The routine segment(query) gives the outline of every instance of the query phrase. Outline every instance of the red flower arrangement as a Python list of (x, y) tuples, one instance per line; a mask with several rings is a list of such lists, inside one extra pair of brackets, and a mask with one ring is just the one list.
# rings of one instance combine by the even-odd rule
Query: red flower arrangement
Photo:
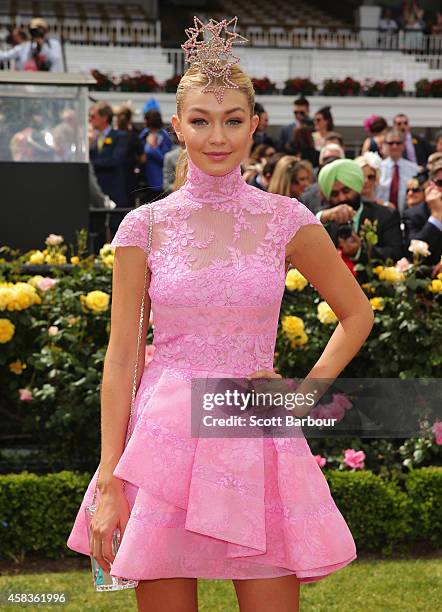
[(306, 95), (313, 95), (318, 89), (317, 85), (307, 78), (296, 78), (292, 79), (285, 80), (285, 86), (282, 94), (289, 95), (295, 95), (299, 94)]
[(368, 84), (365, 89), (365, 95), (372, 97), (396, 97), (404, 95), (404, 82), (402, 81), (392, 80), (394, 81), (376, 81), (372, 84)]
[(267, 77), (261, 79), (253, 78), (251, 79), (256, 93), (261, 95), (274, 93), (276, 89), (276, 85)]
[(115, 89), (115, 84), (112, 78), (108, 74), (102, 73), (98, 70), (91, 70), (91, 75), (97, 80), (96, 84), (92, 85), (91, 88), (92, 90), (101, 91), (109, 91)]
[(160, 86), (153, 76), (136, 71), (132, 76), (127, 74), (122, 75), (118, 84), (119, 91), (130, 92), (154, 92), (159, 90)]
[(442, 97), (442, 79), (439, 79), (431, 81), (427, 79), (422, 79), (415, 83), (416, 97)]
[(175, 74), (174, 76), (166, 80), (164, 84), (164, 88), (165, 92), (172, 93), (176, 92), (180, 81), (182, 77), (183, 76), (179, 74)]
[(336, 80), (328, 79), (324, 81), (323, 87), (321, 93), (325, 96), (358, 96), (361, 92), (362, 87), (360, 82), (355, 80), (350, 77), (348, 77), (343, 80)]

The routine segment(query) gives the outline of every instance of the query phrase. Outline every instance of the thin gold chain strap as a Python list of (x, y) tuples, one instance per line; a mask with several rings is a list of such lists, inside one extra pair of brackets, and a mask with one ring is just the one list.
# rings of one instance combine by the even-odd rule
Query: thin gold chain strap
[[(136, 386), (140, 346), (142, 334), (144, 318), (145, 298), (147, 286), (148, 268), (148, 256), (150, 252), (152, 243), (153, 217), (153, 204), (151, 201), (147, 206), (149, 213), (148, 236), (146, 261), (144, 277), (144, 283), (140, 309), (139, 325), (138, 329), (137, 346), (134, 370), (131, 400), (130, 411), (125, 442), (125, 446), (126, 446), (131, 434), (135, 399), (136, 393)], [(97, 485), (100, 471), (100, 464), (98, 467), (97, 480), (92, 501), (92, 505), (95, 505), (97, 495), (98, 487)], [(124, 491), (126, 482), (123, 479), (122, 487)]]

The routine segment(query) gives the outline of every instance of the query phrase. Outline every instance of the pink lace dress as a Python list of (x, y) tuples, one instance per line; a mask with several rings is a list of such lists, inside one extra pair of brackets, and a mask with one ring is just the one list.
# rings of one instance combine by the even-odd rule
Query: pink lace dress
[[(132, 434), (113, 474), (127, 481), (126, 494), (132, 512), (111, 570), (112, 575), (142, 580), (175, 577), (226, 579), (270, 578), (295, 573), (301, 582), (317, 581), (357, 558), (353, 536), (333, 499), (326, 480), (303, 436), (280, 438), (192, 438), (190, 428), (190, 387), (192, 377), (241, 377), (259, 369), (272, 369), (280, 306), (285, 282), (285, 245), (303, 225), (320, 223), (313, 214), (298, 200), (261, 191), (244, 183), (239, 166), (226, 176), (210, 177), (190, 163), (187, 182), (181, 189), (154, 204), (155, 216), (152, 247), (149, 257), (151, 279), (149, 291), (154, 321), (154, 358), (145, 369), (136, 395)], [(143, 205), (125, 216), (111, 244), (121, 247), (134, 245), (146, 250), (148, 209)], [(90, 554), (83, 509), (91, 501), (97, 475), (96, 471), (88, 486), (66, 545), (81, 554)]]

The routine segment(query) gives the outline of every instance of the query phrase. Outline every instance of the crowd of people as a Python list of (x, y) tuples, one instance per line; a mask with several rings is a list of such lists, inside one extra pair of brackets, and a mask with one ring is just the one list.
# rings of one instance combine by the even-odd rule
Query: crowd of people
[(308, 100), (299, 97), (294, 103), (294, 121), (281, 129), (279, 141), (275, 142), (266, 134), (267, 118), (264, 109), (258, 106), (260, 121), (251, 154), (245, 169), (245, 179), (258, 188), (299, 199), (320, 218), (335, 244), (350, 265), (367, 261), (367, 250), (361, 236), (367, 219), (372, 223), (376, 221), (377, 243), (371, 250), (371, 257), (396, 262), (405, 256), (411, 259), (412, 253), (408, 250), (412, 239), (428, 243), (429, 253), (423, 260), (428, 265), (439, 264), (442, 253), (442, 131), (436, 134), (434, 147), (426, 139), (413, 133), (409, 119), (404, 113), (397, 113), (390, 127), (382, 116), (371, 115), (364, 124), (370, 136), (362, 143), (360, 155), (353, 159), (347, 159), (342, 135), (335, 131), (331, 110), (328, 106), (318, 110), (311, 121)]
[[(373, 115), (366, 120), (365, 127), (369, 135), (361, 145), (360, 155), (353, 159), (347, 157), (343, 137), (335, 128), (330, 106), (320, 108), (311, 119), (308, 99), (301, 97), (294, 101), (292, 123), (282, 127), (278, 139), (268, 134), (268, 116), (263, 106), (257, 102), (255, 110), (259, 117), (259, 125), (253, 137), (249, 158), (243, 161), (243, 173), (246, 181), (261, 190), (297, 198), (318, 216), (350, 267), (356, 262), (362, 263), (367, 260), (366, 246), (361, 236), (367, 220), (376, 224), (377, 244), (372, 248), (371, 257), (394, 262), (413, 255), (408, 251), (411, 240), (426, 241), (430, 251), (423, 262), (429, 265), (438, 264), (442, 254), (442, 131), (437, 133), (433, 147), (425, 138), (414, 133), (407, 115), (398, 112), (390, 126), (383, 117)], [(157, 102), (152, 98), (144, 107), (144, 127), (139, 132), (133, 124), (131, 107), (123, 105), (113, 110), (106, 102), (97, 102), (90, 109), (90, 158), (101, 190), (120, 207), (133, 207), (144, 201), (160, 198), (173, 191), (176, 165), (181, 150), (170, 129), (165, 128)], [(111, 229), (114, 233), (122, 217), (114, 214)]]
[(14, 61), (15, 69), (21, 71), (42, 71), (61, 72), (64, 70), (63, 63), (62, 48), (58, 39), (49, 35), (49, 27), (46, 21), (40, 17), (36, 17), (31, 20), (27, 29), (19, 27), (12, 27), (6, 41), (12, 48), (5, 50), (0, 50), (0, 63), (5, 62)]
[(401, 30), (405, 30), (409, 33), (424, 34), (428, 34), (434, 36), (442, 36), (442, 11), (429, 11), (420, 6), (418, 0), (406, 0), (395, 7), (390, 6), (383, 8), (379, 22), (378, 27), (380, 31), (385, 33), (394, 34)]

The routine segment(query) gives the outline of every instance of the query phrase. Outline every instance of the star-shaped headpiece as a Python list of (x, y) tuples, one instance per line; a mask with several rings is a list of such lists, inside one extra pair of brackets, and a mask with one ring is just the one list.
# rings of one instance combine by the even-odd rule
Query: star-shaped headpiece
[[(246, 43), (247, 39), (236, 33), (237, 16), (229, 20), (225, 19), (218, 22), (212, 19), (206, 24), (194, 16), (194, 26), (185, 30), (188, 40), (181, 46), (185, 52), (185, 62), (192, 65), (196, 64), (199, 68), (208, 78), (207, 84), (203, 90), (204, 93), (213, 92), (220, 104), (223, 99), (225, 88), (238, 88), (239, 86), (230, 80), (232, 66), (239, 63), (239, 58), (231, 53), (233, 43)], [(232, 31), (229, 31), (228, 27), (232, 25)]]

